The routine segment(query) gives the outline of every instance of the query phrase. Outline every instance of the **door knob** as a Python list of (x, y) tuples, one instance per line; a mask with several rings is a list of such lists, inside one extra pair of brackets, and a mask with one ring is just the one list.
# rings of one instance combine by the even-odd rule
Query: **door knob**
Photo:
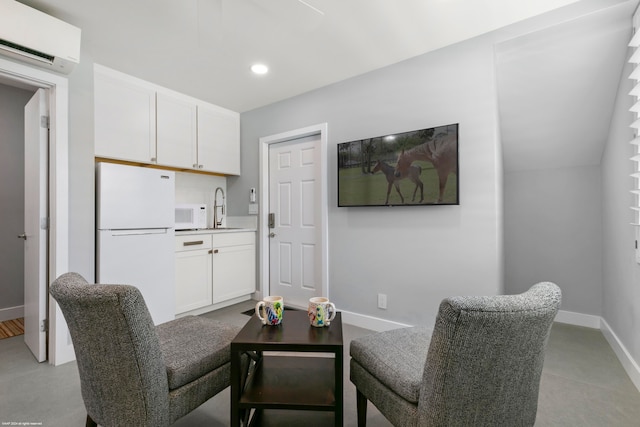
[(26, 240), (27, 240), (27, 235), (24, 233), (20, 234), (16, 237)]
[(272, 238), (276, 236), (277, 235), (273, 232), (272, 231), (269, 235), (270, 238)]

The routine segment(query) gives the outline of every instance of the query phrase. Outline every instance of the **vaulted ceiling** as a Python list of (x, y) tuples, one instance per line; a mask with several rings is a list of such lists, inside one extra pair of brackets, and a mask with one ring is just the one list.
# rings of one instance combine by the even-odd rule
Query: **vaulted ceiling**
[(631, 16), (636, 2), (627, 2), (504, 42), (496, 46), (496, 58), (499, 111), (505, 170), (512, 171), (599, 165), (608, 133), (619, 82), (628, 76), (622, 74), (627, 52), (627, 46), (631, 33)]
[[(19, 0), (81, 28), (84, 58), (242, 113), (284, 99), (553, 11), (573, 10), (586, 12), (568, 16), (562, 23), (505, 41), (496, 46), (497, 81), (501, 131), (506, 170), (518, 170), (599, 164), (625, 55), (632, 14), (638, 0), (215, 0)], [(271, 68), (265, 76), (252, 75), (249, 67), (255, 62), (263, 62)]]
[[(79, 27), (82, 31), (83, 55), (91, 55), (91, 60), (141, 78), (240, 112), (246, 111), (394, 63), (504, 26), (576, 1), (570, 0), (322, 0), (18, 0)], [(253, 76), (249, 68), (253, 62), (263, 62), (270, 66), (270, 73), (261, 77)]]

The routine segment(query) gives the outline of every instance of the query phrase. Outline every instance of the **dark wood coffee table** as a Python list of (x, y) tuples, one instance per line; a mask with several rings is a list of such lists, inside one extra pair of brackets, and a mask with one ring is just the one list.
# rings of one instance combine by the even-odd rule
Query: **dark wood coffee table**
[[(281, 326), (263, 326), (260, 320), (254, 315), (231, 343), (231, 427), (248, 426), (312, 426), (343, 425), (343, 345), (341, 313), (337, 313), (329, 327), (319, 328), (311, 326), (306, 311), (286, 310)], [(243, 353), (249, 356), (249, 370), (243, 369), (244, 365), (240, 360)], [(321, 354), (316, 355), (294, 354), (310, 352)]]

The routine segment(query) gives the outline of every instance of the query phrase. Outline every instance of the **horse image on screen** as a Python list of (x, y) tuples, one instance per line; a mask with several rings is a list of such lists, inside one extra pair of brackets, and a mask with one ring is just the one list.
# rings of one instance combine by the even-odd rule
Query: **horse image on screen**
[(441, 126), (339, 143), (337, 156), (338, 168), (338, 207), (373, 206), (390, 206), (459, 205), (458, 168), (458, 124)]

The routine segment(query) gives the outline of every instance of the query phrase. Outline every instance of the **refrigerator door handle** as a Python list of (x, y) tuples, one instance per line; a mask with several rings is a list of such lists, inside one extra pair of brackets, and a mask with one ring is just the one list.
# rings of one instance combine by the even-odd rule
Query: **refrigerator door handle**
[(112, 236), (119, 236), (142, 235), (164, 234), (173, 229), (166, 228), (162, 228), (158, 229), (138, 229), (132, 230), (134, 229), (128, 230), (130, 229), (122, 230), (108, 230)]

